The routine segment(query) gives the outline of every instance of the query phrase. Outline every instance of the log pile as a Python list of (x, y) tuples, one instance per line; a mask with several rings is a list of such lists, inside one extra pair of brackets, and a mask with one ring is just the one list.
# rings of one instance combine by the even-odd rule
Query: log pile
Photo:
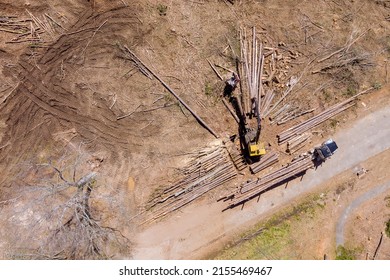
[(213, 189), (230, 181), (237, 176), (237, 172), (233, 164), (230, 160), (224, 145), (220, 142), (214, 147), (204, 149), (195, 154), (192, 159), (185, 168), (181, 170), (181, 179), (160, 191), (154, 198), (149, 201), (148, 206), (151, 211), (150, 215), (144, 222), (151, 222), (179, 209)]
[(302, 110), (302, 109), (297, 107), (281, 115), (278, 119), (273, 122), (276, 122), (278, 126), (279, 125), (284, 124), (297, 118), (309, 113), (313, 112), (316, 109)]
[(284, 131), (277, 136), (279, 145), (287, 142), (291, 140), (297, 136), (309, 130), (331, 118), (351, 107), (355, 105), (355, 101), (357, 97), (373, 89), (374, 88), (370, 88), (358, 94), (329, 108), (325, 110), (319, 114), (311, 118), (288, 129)]
[[(265, 118), (271, 111), (275, 110), (278, 106), (292, 91), (301, 78), (301, 77), (290, 76), (289, 72), (291, 61), (297, 59), (300, 55), (299, 53), (289, 50), (284, 43), (279, 43), (277, 48), (276, 46), (269, 47), (264, 44), (273, 44), (268, 36), (262, 43), (257, 37), (256, 28), (252, 27), (252, 35), (248, 35), (245, 29), (240, 29), (240, 62), (237, 68), (241, 81), (240, 85), (241, 89), (241, 101), (245, 113), (249, 113), (252, 109), (249, 102), (252, 98), (257, 97), (259, 102), (259, 109), (261, 118)], [(274, 98), (281, 89), (282, 95), (280, 99), (271, 106)]]
[(299, 135), (309, 130), (331, 118), (354, 105), (349, 103), (342, 102), (342, 104), (338, 104), (333, 106), (317, 115), (307, 120), (284, 131), (277, 136), (279, 145), (287, 142)]
[(250, 169), (253, 174), (255, 174), (269, 167), (278, 162), (279, 155), (278, 153), (274, 151), (271, 151), (266, 154), (267, 155), (262, 156), (260, 160), (250, 166)]
[(289, 104), (286, 104), (269, 117), (269, 118), (271, 122), (269, 123), (274, 124), (280, 122), (287, 118), (292, 114), (295, 114), (299, 109), (299, 108), (293, 105)]
[[(257, 98), (260, 109), (261, 107), (262, 85), (262, 79), (264, 63), (263, 46), (256, 37), (256, 30), (254, 26), (252, 29), (252, 38), (248, 40), (245, 29), (240, 33), (241, 53), (241, 68), (240, 75), (242, 75), (241, 81), (245, 81), (242, 83), (247, 86), (247, 91), (244, 90), (242, 93), (242, 97), (241, 101), (244, 108), (244, 112), (248, 113), (252, 111), (251, 105), (249, 101)], [(259, 111), (254, 113), (261, 115)], [(245, 95), (248, 91), (249, 96)]]
[(229, 204), (225, 210), (238, 206), (268, 190), (278, 186), (283, 183), (292, 178), (304, 173), (309, 169), (314, 167), (314, 164), (312, 160), (312, 156), (309, 154), (303, 154), (289, 164), (266, 175), (253, 181), (242, 184), (237, 190), (237, 191), (225, 197), (223, 201), (229, 201)]
[(311, 134), (310, 133), (306, 133), (297, 136), (287, 142), (287, 147), (286, 152), (290, 154), (290, 155), (296, 152), (305, 146), (307, 141), (311, 138)]

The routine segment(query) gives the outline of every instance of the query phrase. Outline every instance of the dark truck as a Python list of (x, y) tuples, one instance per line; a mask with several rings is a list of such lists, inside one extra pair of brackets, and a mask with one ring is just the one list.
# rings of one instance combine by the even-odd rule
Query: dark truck
[(321, 162), (325, 161), (328, 158), (332, 156), (337, 149), (338, 147), (336, 143), (331, 139), (328, 140), (322, 143), (323, 144), (319, 147), (314, 148), (314, 152), (313, 154), (315, 159)]

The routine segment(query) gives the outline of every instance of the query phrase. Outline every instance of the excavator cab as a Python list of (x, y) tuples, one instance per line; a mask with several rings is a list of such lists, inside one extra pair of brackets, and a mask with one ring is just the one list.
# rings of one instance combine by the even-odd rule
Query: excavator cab
[(266, 149), (265, 151), (264, 143), (259, 143), (251, 142), (253, 143), (249, 143), (249, 156), (251, 157), (255, 157), (262, 156), (266, 154)]
[(262, 156), (266, 154), (264, 143), (260, 142), (258, 142), (259, 134), (259, 128), (255, 129), (251, 128), (246, 128), (245, 131), (246, 131), (244, 136), (247, 150), (247, 152), (250, 158), (254, 158)]

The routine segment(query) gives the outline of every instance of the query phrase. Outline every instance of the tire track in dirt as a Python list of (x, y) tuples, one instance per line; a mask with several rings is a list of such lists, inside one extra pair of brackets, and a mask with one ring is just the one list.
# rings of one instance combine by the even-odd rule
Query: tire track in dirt
[(135, 27), (137, 23), (135, 10), (127, 7), (121, 7), (98, 13), (89, 8), (85, 10), (75, 24), (69, 29), (67, 33), (60, 36), (49, 48), (45, 50), (34, 65), (27, 49), (17, 65), (6, 69), (3, 74), (19, 78), (19, 85), (9, 97), (1, 106), (1, 114), (6, 118), (7, 131), (0, 145), (8, 142), (12, 143), (0, 151), (0, 158), (3, 162), (12, 161), (16, 162), (20, 156), (36, 152), (37, 147), (53, 141), (52, 132), (75, 128), (82, 141), (94, 141), (111, 151), (127, 151), (144, 136), (136, 130), (142, 125), (125, 122), (118, 122), (115, 115), (110, 109), (103, 98), (96, 98), (93, 105), (88, 97), (78, 92), (74, 92), (68, 87), (75, 81), (63, 80), (56, 73), (65, 61), (71, 72), (90, 58), (90, 53), (105, 53), (114, 55), (115, 46), (111, 42), (124, 39), (121, 30)]

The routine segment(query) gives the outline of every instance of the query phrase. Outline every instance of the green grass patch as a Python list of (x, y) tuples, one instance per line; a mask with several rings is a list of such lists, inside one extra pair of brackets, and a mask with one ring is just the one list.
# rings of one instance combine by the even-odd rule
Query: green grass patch
[(385, 200), (386, 204), (386, 207), (390, 207), (390, 195), (386, 196), (384, 200)]
[(332, 95), (333, 94), (328, 91), (324, 89), (323, 88), (322, 92), (324, 100), (324, 101), (328, 103), (329, 102), (333, 99)]
[(345, 97), (351, 97), (357, 94), (357, 91), (355, 87), (350, 85), (351, 86), (348, 86), (346, 90), (343, 94)]
[(386, 223), (385, 231), (386, 235), (390, 238), (390, 218)]
[(224, 260), (232, 259), (241, 260), (250, 259), (293, 259), (297, 258), (295, 250), (288, 249), (294, 241), (292, 238), (293, 228), (304, 219), (310, 219), (314, 218), (317, 212), (325, 207), (323, 199), (327, 196), (320, 197), (320, 195), (312, 195), (303, 202), (295, 206), (287, 208), (286, 210), (276, 214), (266, 221), (261, 222), (250, 230), (239, 236), (223, 250), (217, 253), (211, 258)]
[(205, 85), (205, 94), (208, 96), (212, 95), (214, 90), (213, 87), (210, 82), (207, 82)]
[(382, 84), (378, 82), (374, 82), (373, 84), (372, 82), (372, 87), (376, 90), (378, 90), (382, 88)]
[(356, 255), (362, 250), (359, 248), (350, 249), (345, 247), (341, 245), (339, 245), (336, 250), (336, 260), (354, 260), (356, 259)]
[(158, 12), (160, 16), (166, 16), (167, 14), (168, 7), (167, 6), (162, 4), (158, 4), (157, 7)]

